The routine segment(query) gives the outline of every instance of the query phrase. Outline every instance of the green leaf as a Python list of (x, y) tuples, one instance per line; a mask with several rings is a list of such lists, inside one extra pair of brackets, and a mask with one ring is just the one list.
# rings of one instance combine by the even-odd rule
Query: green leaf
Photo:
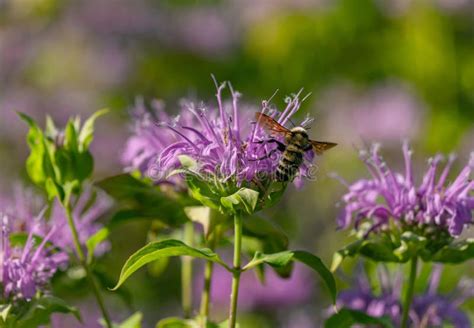
[(12, 304), (1, 304), (0, 307), (0, 318), (4, 321), (2, 322), (6, 322), (9, 315), (10, 311), (12, 307)]
[(74, 125), (74, 123), (73, 119), (69, 119), (69, 120), (66, 126), (64, 136), (64, 148), (69, 151), (75, 153), (79, 153), (78, 137), (76, 129)]
[(335, 304), (337, 293), (336, 283), (334, 277), (321, 260), (320, 258), (306, 251), (285, 251), (280, 253), (270, 254), (264, 254), (256, 253), (254, 257), (242, 270), (248, 270), (260, 264), (265, 263), (275, 267), (285, 267), (291, 260), (300, 262), (306, 265), (318, 273), (323, 280), (329, 291), (330, 292), (333, 304)]
[(308, 252), (304, 251), (294, 251), (294, 259), (306, 265), (311, 268), (318, 273), (325, 283), (330, 293), (332, 298), (333, 304), (335, 304), (337, 295), (337, 291), (335, 279), (331, 273), (321, 260), (320, 258)]
[(77, 320), (81, 321), (80, 315), (77, 309), (68, 305), (62, 300), (56, 297), (50, 296), (44, 296), (39, 299), (32, 301), (28, 311), (18, 320), (16, 327), (19, 328), (26, 328), (37, 327), (42, 325), (46, 325), (50, 322), (50, 318), (53, 313), (60, 313), (73, 314), (77, 319)]
[(34, 183), (41, 186), (45, 183), (47, 177), (54, 177), (55, 173), (50, 155), (47, 148), (47, 141), (41, 129), (33, 119), (24, 113), (17, 113), (29, 126), (29, 130), (27, 136), (27, 142), (30, 149), (30, 153), (26, 162), (26, 169), (29, 176)]
[(109, 194), (120, 205), (120, 209), (111, 220), (112, 224), (135, 219), (145, 219), (158, 220), (168, 226), (177, 227), (188, 221), (182, 206), (178, 202), (171, 199), (158, 189), (135, 178), (127, 174), (117, 175), (119, 176), (110, 177), (95, 184)]
[[(121, 323), (119, 324), (112, 324), (113, 328), (141, 328), (142, 326), (143, 314), (140, 312), (136, 312), (128, 318)], [(101, 324), (105, 327), (106, 327), (104, 320), (101, 320)]]
[(185, 179), (188, 187), (188, 191), (192, 198), (193, 198), (205, 206), (209, 207), (216, 210), (220, 210), (220, 206), (219, 195), (215, 193), (210, 187), (210, 184), (206, 182), (198, 176), (191, 174), (187, 174)]
[(282, 267), (286, 265), (293, 259), (294, 254), (291, 250), (272, 254), (264, 254), (257, 252), (252, 260), (246, 265), (243, 267), (243, 271), (251, 269), (256, 266), (265, 263), (275, 267)]
[(94, 255), (95, 250), (97, 246), (105, 240), (106, 240), (109, 235), (109, 229), (105, 227), (104, 227), (88, 238), (86, 242), (87, 254), (87, 261), (89, 264), (92, 262)]
[(78, 137), (80, 150), (82, 152), (86, 151), (89, 147), (93, 139), (94, 129), (95, 120), (101, 116), (109, 112), (109, 110), (107, 109), (103, 109), (96, 112), (85, 121), (83, 126), (80, 132)]
[(193, 320), (188, 320), (175, 317), (169, 317), (171, 318), (166, 318), (161, 320), (156, 324), (156, 328), (199, 328), (199, 325)]
[(92, 175), (94, 166), (94, 160), (92, 154), (88, 151), (84, 151), (73, 155), (74, 175), (73, 177), (78, 179), (79, 181), (83, 181), (87, 179)]
[(242, 188), (233, 194), (225, 197), (221, 197), (220, 201), (223, 207), (232, 214), (239, 213), (253, 214), (255, 210), (258, 200), (259, 194), (260, 193), (252, 189), (246, 188)]
[(327, 328), (350, 328), (356, 325), (370, 326), (374, 325), (378, 327), (388, 328), (392, 328), (394, 327), (389, 318), (383, 317), (379, 318), (370, 316), (362, 312), (354, 310), (344, 308), (339, 311), (326, 320), (324, 327)]
[(168, 240), (156, 242), (151, 242), (130, 256), (123, 267), (121, 271), (118, 283), (112, 290), (115, 290), (121, 286), (132, 274), (145, 265), (151, 262), (162, 258), (174, 256), (183, 256), (183, 255), (200, 258), (220, 264), (228, 270), (232, 271), (219, 257), (217, 254), (208, 249), (197, 249), (189, 246), (178, 240), (169, 239), (171, 240)]
[(48, 115), (46, 115), (45, 134), (49, 137), (53, 137), (57, 135), (58, 131), (52, 118)]
[(459, 241), (452, 242), (451, 244), (444, 247), (436, 253), (430, 258), (424, 258), (424, 260), (436, 262), (456, 264), (461, 263), (474, 258), (474, 238), (467, 238), (467, 239)]

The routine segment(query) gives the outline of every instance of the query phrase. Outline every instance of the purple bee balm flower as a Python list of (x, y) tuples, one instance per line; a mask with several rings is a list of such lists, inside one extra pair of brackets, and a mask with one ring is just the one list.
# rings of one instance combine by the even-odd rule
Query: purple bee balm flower
[[(154, 112), (145, 113), (138, 122), (133, 136), (128, 141), (123, 159), (127, 166), (140, 171), (158, 182), (168, 181), (168, 174), (182, 167), (179, 155), (185, 155), (196, 161), (198, 166), (194, 172), (213, 181), (217, 178), (220, 182), (232, 182), (239, 186), (251, 183), (263, 176), (275, 177), (279, 156), (268, 156), (276, 153), (277, 144), (265, 142), (271, 137), (253, 122), (256, 110), (242, 110), (238, 102), (240, 94), (234, 91), (229, 84), (223, 83), (217, 87), (217, 106), (196, 105), (190, 102), (183, 102), (181, 114), (174, 119), (170, 119), (164, 112), (160, 106), (154, 106)], [(267, 101), (263, 101), (261, 111), (269, 115), (282, 125), (287, 124), (290, 118), (299, 108), (301, 104), (298, 94), (286, 99), (287, 105), (283, 113), (270, 108)], [(306, 176), (310, 170), (314, 154), (312, 150), (305, 153), (304, 162), (300, 169), (299, 176)], [(230, 102), (224, 102), (222, 94), (227, 84), (233, 97)]]
[[(45, 237), (54, 226), (56, 233), (50, 237), (50, 242), (61, 249), (70, 251), (74, 249), (73, 239), (67, 221), (64, 210), (58, 201), (54, 202), (49, 218), (38, 217), (34, 214), (39, 212), (44, 205), (44, 200), (29, 189), (24, 188), (20, 186), (16, 186), (11, 200), (2, 204), (5, 212), (12, 220), (11, 226), (14, 231), (30, 233), (34, 228), (36, 236)], [(105, 193), (98, 192), (93, 203), (89, 203), (93, 196), (91, 187), (87, 187), (75, 204), (73, 212), (73, 216), (79, 236), (80, 241), (82, 245), (95, 233), (104, 226), (98, 221), (110, 208), (112, 202)], [(95, 251), (95, 255), (99, 256), (103, 254), (110, 248), (110, 244), (107, 240), (98, 245)]]
[(61, 251), (55, 250), (47, 244), (58, 231), (54, 227), (46, 234), (37, 247), (34, 240), (35, 229), (32, 229), (24, 246), (18, 247), (11, 245), (9, 240), (10, 232), (10, 224), (7, 215), (1, 215), (1, 259), (0, 263), (1, 273), (1, 280), (3, 287), (5, 297), (11, 297), (15, 300), (23, 299), (28, 301), (32, 299), (38, 291), (44, 291), (50, 280), (58, 269), (66, 264), (68, 260), (67, 254)]
[(469, 180), (474, 164), (474, 154), (452, 183), (446, 183), (455, 156), (450, 156), (446, 165), (437, 180), (436, 175), (437, 169), (443, 158), (439, 155), (430, 159), (428, 168), (420, 183), (416, 185), (412, 165), (412, 153), (407, 142), (403, 146), (403, 153), (405, 161), (405, 173), (400, 173), (390, 169), (379, 154), (379, 149), (377, 145), (373, 146), (370, 153), (362, 152), (361, 156), (371, 176), (366, 179), (361, 179), (350, 185), (344, 182), (350, 191), (343, 196), (344, 207), (338, 219), (339, 228), (347, 228), (354, 219), (355, 228), (359, 229), (363, 220), (368, 219), (371, 225), (369, 232), (386, 228), (391, 219), (396, 223), (405, 227), (416, 226), (433, 226), (442, 231), (448, 231), (451, 236), (456, 237), (462, 233), (464, 227), (472, 223), (472, 211), (474, 207), (474, 197), (471, 193), (474, 189), (474, 181)]
[[(409, 315), (411, 322), (410, 326), (417, 327), (440, 327), (444, 323), (450, 323), (456, 328), (467, 328), (471, 327), (470, 321), (467, 315), (459, 308), (462, 303), (468, 299), (474, 297), (474, 282), (467, 280), (462, 280), (456, 290), (449, 295), (442, 295), (437, 292), (441, 270), (441, 266), (435, 266), (433, 270), (429, 281), (427, 290), (422, 294), (415, 295), (412, 304)], [(352, 289), (340, 292), (337, 302), (337, 307), (344, 307), (364, 312), (371, 316), (378, 317), (386, 316), (390, 318), (396, 326), (398, 325), (401, 317), (402, 309), (400, 299), (402, 276), (400, 272), (392, 280), (387, 272), (380, 270), (379, 275), (381, 287), (381, 291), (378, 295), (372, 290), (366, 276), (360, 273), (357, 276), (356, 286)]]

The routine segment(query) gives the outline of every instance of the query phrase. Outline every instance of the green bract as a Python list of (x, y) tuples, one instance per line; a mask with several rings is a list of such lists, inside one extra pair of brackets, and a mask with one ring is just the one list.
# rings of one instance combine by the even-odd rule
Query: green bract
[(63, 130), (59, 130), (54, 124), (51, 118), (47, 117), (45, 130), (42, 130), (32, 118), (23, 113), (19, 113), (20, 117), (29, 125), (27, 140), (30, 150), (30, 154), (27, 160), (26, 165), (27, 172), (33, 182), (46, 190), (49, 200), (57, 196), (62, 202), (66, 197), (67, 192), (79, 187), (83, 181), (91, 176), (93, 169), (93, 158), (88, 149), (93, 138), (94, 124), (96, 119), (107, 112), (107, 110), (100, 110), (87, 119), (82, 126), (79, 117), (70, 119)]
[(416, 257), (420, 258), (426, 262), (451, 263), (460, 263), (470, 259), (474, 258), (474, 239), (456, 240), (450, 236), (448, 232), (440, 229), (428, 229), (425, 227), (420, 227), (411, 231), (400, 232), (393, 228), (377, 235), (371, 234), (365, 238), (361, 238), (338, 251), (334, 254), (331, 269), (334, 272), (342, 262), (345, 257), (353, 257), (360, 255), (378, 262), (394, 262), (405, 263)]
[[(168, 177), (175, 175), (180, 174), (186, 182), (190, 196), (205, 206), (218, 211), (225, 215), (230, 217), (238, 213), (245, 215), (250, 215), (258, 211), (273, 205), (281, 198), (286, 188), (286, 184), (279, 182), (268, 182), (262, 181), (262, 186), (247, 183), (242, 186), (237, 186), (237, 183), (231, 178), (227, 181), (223, 182), (211, 175), (203, 175), (198, 172), (199, 165), (193, 158), (180, 154), (179, 159), (182, 167), (169, 173)], [(260, 188), (265, 185), (265, 189)]]

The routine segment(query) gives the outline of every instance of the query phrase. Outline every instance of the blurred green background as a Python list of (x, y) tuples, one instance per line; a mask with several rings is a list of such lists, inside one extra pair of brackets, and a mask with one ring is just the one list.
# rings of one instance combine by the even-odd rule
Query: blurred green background
[[(23, 111), (41, 121), (48, 112), (61, 124), (74, 113), (85, 116), (104, 106), (113, 112), (100, 122), (93, 147), (97, 179), (122, 172), (120, 154), (130, 130), (129, 110), (139, 95), (147, 101), (157, 98), (164, 100), (170, 112), (176, 111), (180, 98), (187, 97), (213, 101), (215, 90), (209, 74), (214, 74), (219, 81), (228, 80), (243, 94), (242, 102), (257, 106), (279, 89), (273, 101), (281, 107), (286, 96), (302, 88), (312, 95), (304, 102), (300, 115), (301, 120), (308, 112), (316, 118), (310, 132), (313, 138), (331, 140), (341, 144), (319, 161), (318, 181), (306, 184), (303, 190), (291, 189), (284, 203), (265, 214), (281, 225), (289, 234), (292, 248), (299, 247), (313, 251), (329, 262), (334, 251), (344, 243), (347, 233), (336, 231), (337, 200), (345, 190), (336, 180), (327, 177), (328, 173), (336, 172), (350, 181), (366, 172), (357, 158), (357, 150), (373, 142), (381, 142), (387, 159), (401, 168), (401, 140), (409, 138), (415, 150), (415, 158), (422, 173), (426, 158), (439, 151), (459, 153), (459, 166), (465, 163), (474, 145), (474, 0), (235, 0), (117, 1), (95, 0), (0, 0), (0, 155), (2, 167), (0, 174), (0, 193), (8, 197), (14, 183), (25, 180), (23, 164), (27, 154), (25, 139), (26, 126), (16, 118), (15, 111)], [(143, 310), (149, 327), (159, 318), (179, 314), (179, 262), (173, 263), (158, 279), (144, 269), (127, 283), (133, 307)], [(310, 297), (301, 304), (264, 307), (256, 303), (242, 311), (246, 319), (257, 327), (311, 327), (322, 318), (330, 302), (324, 289), (320, 290), (316, 280)], [(127, 256), (145, 243), (150, 223), (137, 223), (119, 227), (112, 233), (113, 250), (100, 263), (107, 274), (114, 279)], [(58, 284), (60, 293), (78, 302), (88, 303), (83, 287)], [(116, 295), (109, 293), (108, 300), (121, 318), (129, 309)], [(461, 273), (447, 270), (447, 285)], [(468, 275), (473, 265), (467, 264), (462, 269)]]

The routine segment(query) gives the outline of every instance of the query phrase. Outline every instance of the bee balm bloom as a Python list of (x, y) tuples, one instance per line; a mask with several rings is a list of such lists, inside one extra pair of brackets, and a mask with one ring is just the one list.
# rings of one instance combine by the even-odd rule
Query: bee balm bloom
[(68, 257), (66, 253), (54, 249), (48, 243), (53, 235), (58, 231), (53, 227), (38, 245), (35, 245), (34, 228), (29, 234), (25, 245), (21, 247), (11, 245), (9, 239), (10, 234), (9, 221), (7, 215), (2, 215), (1, 230), (1, 280), (5, 297), (11, 297), (15, 300), (30, 300), (35, 296), (38, 291), (44, 291), (50, 280), (58, 269), (67, 263)]
[(412, 165), (412, 152), (406, 142), (403, 147), (403, 152), (405, 163), (405, 172), (397, 172), (389, 168), (380, 155), (378, 146), (374, 146), (369, 154), (364, 153), (362, 157), (370, 174), (369, 178), (359, 180), (348, 186), (349, 191), (343, 197), (344, 207), (338, 219), (339, 228), (347, 228), (353, 221), (356, 229), (360, 227), (362, 221), (368, 220), (371, 226), (369, 232), (386, 228), (391, 219), (400, 226), (409, 230), (412, 227), (434, 227), (438, 230), (448, 232), (451, 236), (458, 237), (466, 226), (472, 224), (472, 212), (474, 208), (474, 197), (472, 193), (474, 189), (474, 182), (469, 179), (474, 166), (474, 155), (472, 155), (469, 163), (461, 171), (452, 183), (448, 183), (448, 176), (455, 157), (450, 156), (446, 165), (437, 178), (436, 176), (438, 167), (443, 158), (439, 155), (429, 160), (429, 166), (420, 183), (416, 183)]
[[(181, 114), (173, 120), (166, 115), (160, 106), (155, 107), (153, 112), (142, 115), (135, 128), (134, 134), (128, 141), (123, 160), (130, 168), (138, 170), (158, 182), (175, 181), (167, 177), (169, 173), (182, 167), (180, 156), (184, 155), (193, 159), (197, 164), (196, 173), (212, 180), (216, 179), (224, 183), (232, 181), (240, 186), (251, 184), (257, 180), (269, 177), (275, 177), (278, 164), (277, 145), (273, 143), (265, 143), (271, 137), (254, 123), (254, 117), (256, 110), (243, 110), (238, 102), (240, 95), (229, 86), (232, 96), (231, 101), (224, 103), (222, 93), (226, 87), (226, 82), (217, 87), (217, 106), (196, 105), (190, 102), (183, 102)], [(262, 111), (269, 115), (282, 125), (289, 123), (290, 117), (298, 111), (301, 103), (298, 94), (286, 99), (287, 105), (283, 113), (269, 108), (267, 101), (262, 102)], [(307, 176), (315, 153), (311, 150), (305, 153), (305, 160), (300, 169), (300, 176)], [(153, 121), (160, 123), (153, 125)]]

